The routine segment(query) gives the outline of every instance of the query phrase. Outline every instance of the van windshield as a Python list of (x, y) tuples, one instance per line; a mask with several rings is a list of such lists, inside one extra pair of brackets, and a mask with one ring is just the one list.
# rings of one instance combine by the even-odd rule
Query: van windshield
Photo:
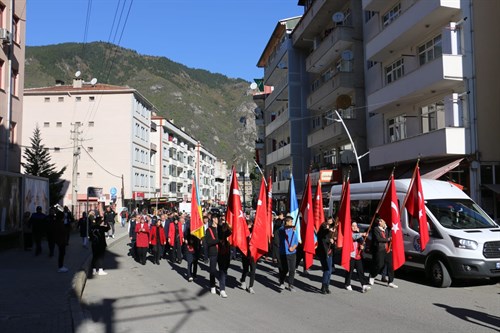
[(468, 229), (491, 228), (498, 227), (476, 203), (467, 199), (438, 199), (434, 200), (426, 200), (426, 205), (430, 210), (436, 219), (443, 227), (451, 229)]

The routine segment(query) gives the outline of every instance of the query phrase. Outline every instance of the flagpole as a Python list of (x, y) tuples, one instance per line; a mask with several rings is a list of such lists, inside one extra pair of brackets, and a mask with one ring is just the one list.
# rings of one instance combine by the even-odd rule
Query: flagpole
[(412, 188), (416, 177), (416, 173), (419, 167), (419, 163), (420, 159), (421, 158), (417, 159), (417, 163), (414, 169), (414, 171), (407, 190), (403, 203), (400, 208), (400, 216), (402, 216), (403, 211), (408, 199), (410, 189)]
[(265, 176), (262, 170), (256, 161), (254, 159), (254, 164), (256, 165), (264, 180), (266, 186), (267, 188), (267, 182), (265, 178)]
[(389, 188), (391, 178), (394, 176), (395, 167), (394, 166), (389, 179), (387, 182), (386, 186), (384, 190), (383, 195), (377, 206), (376, 210), (372, 218), (369, 226), (364, 237), (363, 241), (366, 241), (366, 237), (367, 238), (369, 233), (371, 230), (376, 217), (377, 216), (381, 206), (384, 201), (387, 194), (388, 186)]

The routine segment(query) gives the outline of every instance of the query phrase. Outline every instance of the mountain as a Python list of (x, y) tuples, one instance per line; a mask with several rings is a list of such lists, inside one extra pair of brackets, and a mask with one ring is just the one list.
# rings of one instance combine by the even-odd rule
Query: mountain
[(253, 111), (255, 107), (249, 88), (249, 82), (242, 79), (235, 79), (200, 69), (189, 68), (164, 57), (141, 55), (135, 51), (104, 42), (84, 43), (68, 43), (44, 46), (26, 47), (25, 88), (53, 86), (58, 79), (67, 83), (72, 82), (75, 71), (80, 70), (84, 81), (89, 81), (93, 78), (97, 78), (97, 82), (134, 88), (156, 106), (161, 116), (174, 120), (175, 125), (182, 128), (216, 156), (226, 161), (229, 166), (234, 163), (240, 164), (253, 158), (254, 142), (256, 138), (256, 131)]

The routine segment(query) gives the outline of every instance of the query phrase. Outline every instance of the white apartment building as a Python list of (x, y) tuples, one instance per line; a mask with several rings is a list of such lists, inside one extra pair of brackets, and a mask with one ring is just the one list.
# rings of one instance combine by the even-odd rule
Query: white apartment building
[(497, 81), (500, 70), (497, 59), (500, 55), (500, 46), (496, 42), (500, 37), (500, 30), (497, 23), (500, 6), (498, 1), (448, 0), (363, 0), (365, 53), (366, 59), (365, 85), (367, 106), (367, 129), (370, 166), (374, 168), (392, 168), (392, 164), (414, 165), (416, 160), (420, 159), (421, 173), (433, 178), (445, 177), (463, 185), (466, 192), (483, 206), (490, 215), (498, 218), (500, 214), (500, 150), (494, 145), (500, 138), (498, 128), (500, 121), (498, 107), (500, 100)]
[(167, 120), (159, 116), (153, 116), (152, 120), (156, 125), (157, 131), (152, 134), (152, 141), (158, 144), (158, 154), (155, 155), (155, 173), (157, 177), (155, 185), (156, 190), (157, 202), (161, 204), (171, 204), (183, 201), (191, 201), (191, 194), (193, 177), (198, 177), (198, 190), (201, 201), (211, 203), (225, 194), (225, 190), (221, 189), (220, 185), (221, 181), (225, 184), (225, 177), (221, 178), (227, 171), (222, 168), (223, 163), (201, 145), (202, 144), (186, 133), (183, 128), (177, 127), (172, 120)]
[(26, 0), (10, 1), (0, 0), (0, 115), (0, 171), (6, 171), (14, 173), (20, 172), (22, 123), (23, 96), (25, 58), (26, 2)]
[(308, 76), (304, 66), (306, 54), (298, 49), (294, 49), (291, 35), (293, 30), (299, 21), (300, 17), (279, 20), (256, 66), (264, 69), (263, 85), (273, 87), (272, 92), (266, 95), (264, 103), (265, 143), (265, 174), (273, 176), (273, 194), (275, 198), (286, 197), (288, 190), (290, 176), (293, 172), (296, 187), (301, 190), (304, 186), (306, 173), (311, 163), (309, 151), (307, 147), (307, 140), (309, 128), (306, 98), (308, 91)]
[(66, 170), (62, 177), (65, 181), (63, 204), (73, 208), (73, 212), (82, 212), (87, 198), (87, 188), (92, 187), (102, 188), (102, 197), (106, 202), (115, 201), (118, 206), (125, 204), (125, 200), (141, 201), (155, 196), (155, 177), (156, 169), (154, 164), (157, 146), (150, 138), (156, 128), (151, 121), (151, 115), (155, 107), (135, 89), (104, 84), (87, 83), (78, 77), (73, 80), (73, 85), (58, 85), (50, 87), (28, 89), (24, 91), (25, 101), (23, 115), (23, 127), (22, 146), (31, 146), (30, 139), (36, 126), (40, 128), (42, 143), (50, 152), (52, 160), (58, 170), (65, 166)]
[[(305, 51), (306, 57), (304, 65), (309, 76), (307, 94), (308, 119), (304, 120), (309, 126), (307, 145), (312, 161), (312, 172), (318, 177), (320, 170), (332, 170), (331, 184), (341, 182), (342, 176), (352, 168), (351, 181), (356, 183), (359, 179), (355, 151), (361, 155), (367, 151), (366, 140), (364, 77), (364, 62), (361, 2), (356, 0), (329, 1), (324, 0), (299, 1), (299, 5), (304, 6), (304, 13), (292, 33), (293, 47)], [(361, 171), (367, 171), (368, 163), (366, 158), (362, 163)], [(339, 115), (344, 122), (347, 132), (340, 120)], [(307, 81), (301, 84), (307, 85)]]

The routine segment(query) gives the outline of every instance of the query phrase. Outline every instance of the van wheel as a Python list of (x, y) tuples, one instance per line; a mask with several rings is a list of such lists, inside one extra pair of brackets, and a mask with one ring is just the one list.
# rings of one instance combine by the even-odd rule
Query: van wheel
[(442, 288), (446, 288), (450, 286), (452, 281), (450, 275), (446, 266), (441, 260), (435, 258), (430, 264), (428, 270), (428, 276), (432, 285), (436, 287)]

